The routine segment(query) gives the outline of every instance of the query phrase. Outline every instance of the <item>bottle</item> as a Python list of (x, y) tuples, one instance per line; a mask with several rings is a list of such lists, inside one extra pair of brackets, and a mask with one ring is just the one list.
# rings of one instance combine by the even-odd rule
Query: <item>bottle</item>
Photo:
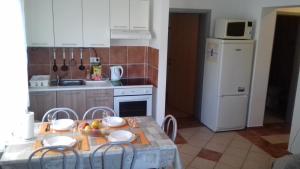
[(90, 80), (90, 70), (88, 69), (86, 69), (86, 79), (89, 80)]

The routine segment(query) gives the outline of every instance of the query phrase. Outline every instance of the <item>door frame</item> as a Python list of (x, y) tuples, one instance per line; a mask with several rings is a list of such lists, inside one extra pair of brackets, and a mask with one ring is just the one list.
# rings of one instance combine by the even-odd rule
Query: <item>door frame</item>
[[(175, 8), (170, 8), (169, 11), (169, 15), (172, 14), (180, 13), (193, 14), (199, 14), (199, 18), (200, 20), (199, 24), (204, 25), (204, 30), (202, 26), (199, 27), (198, 41), (199, 39), (198, 47), (197, 58), (201, 58), (197, 60), (198, 69), (197, 70), (198, 73), (196, 81), (196, 86), (198, 86), (196, 93), (196, 99), (195, 101), (199, 104), (195, 104), (195, 108), (196, 114), (199, 120), (201, 120), (201, 110), (202, 96), (203, 74), (204, 68), (205, 50), (206, 38), (210, 37), (211, 10), (207, 9), (195, 9)], [(168, 46), (169, 44), (171, 42), (168, 42)], [(167, 91), (169, 89), (166, 89), (166, 93)], [(198, 72), (203, 72), (201, 73)]]

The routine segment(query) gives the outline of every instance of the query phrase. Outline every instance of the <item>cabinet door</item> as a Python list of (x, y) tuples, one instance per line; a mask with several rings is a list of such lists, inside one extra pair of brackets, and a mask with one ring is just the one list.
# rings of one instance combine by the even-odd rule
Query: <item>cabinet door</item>
[(149, 16), (150, 0), (130, 0), (130, 29), (133, 30), (149, 30)]
[(129, 29), (129, 9), (129, 0), (110, 0), (110, 21), (111, 29)]
[(75, 47), (82, 46), (82, 9), (81, 0), (53, 0), (53, 6), (54, 24), (55, 46), (58, 47)]
[(30, 92), (29, 97), (30, 95), (30, 105), (29, 110), (34, 112), (34, 116), (35, 120), (37, 120), (41, 121), (43, 116), (48, 110), (56, 107), (56, 92)]
[(86, 110), (86, 98), (85, 91), (58, 91), (57, 94), (57, 107), (67, 107), (73, 109), (78, 115), (80, 119), (82, 118), (83, 114)]
[(86, 93), (87, 103), (86, 101), (87, 109), (88, 109), (92, 107), (105, 106), (109, 107), (113, 109), (113, 90), (111, 89), (102, 89), (100, 90), (87, 90)]
[(83, 0), (83, 36), (84, 47), (108, 47), (110, 44), (110, 35), (109, 14), (109, 0)]
[(27, 42), (28, 46), (39, 47), (45, 47), (54, 46), (53, 22), (52, 4), (52, 0), (26, 0), (25, 3), (26, 30), (27, 38)]

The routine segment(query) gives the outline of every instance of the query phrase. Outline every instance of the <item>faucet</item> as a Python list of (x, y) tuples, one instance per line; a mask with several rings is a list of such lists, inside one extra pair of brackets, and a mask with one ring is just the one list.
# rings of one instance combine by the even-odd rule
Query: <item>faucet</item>
[(56, 75), (56, 79), (57, 85), (59, 85), (61, 77), (58, 75)]

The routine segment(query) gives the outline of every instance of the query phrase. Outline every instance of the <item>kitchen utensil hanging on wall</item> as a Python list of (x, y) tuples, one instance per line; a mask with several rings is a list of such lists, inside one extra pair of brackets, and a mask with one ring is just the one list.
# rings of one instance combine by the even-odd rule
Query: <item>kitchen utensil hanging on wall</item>
[(62, 71), (68, 71), (68, 66), (66, 64), (66, 59), (65, 52), (65, 48), (63, 48), (63, 64), (61, 68)]
[(76, 64), (76, 60), (74, 58), (74, 50), (75, 49), (71, 48), (71, 57), (70, 66), (75, 66)]
[(84, 64), (83, 66), (83, 61), (82, 50), (83, 50), (81, 47), (80, 52), (80, 63), (79, 70), (83, 71), (85, 68)]
[(52, 68), (54, 72), (56, 72), (58, 68), (56, 64), (56, 50), (57, 49), (53, 48), (53, 60), (54, 58), (53, 63), (53, 68)]

